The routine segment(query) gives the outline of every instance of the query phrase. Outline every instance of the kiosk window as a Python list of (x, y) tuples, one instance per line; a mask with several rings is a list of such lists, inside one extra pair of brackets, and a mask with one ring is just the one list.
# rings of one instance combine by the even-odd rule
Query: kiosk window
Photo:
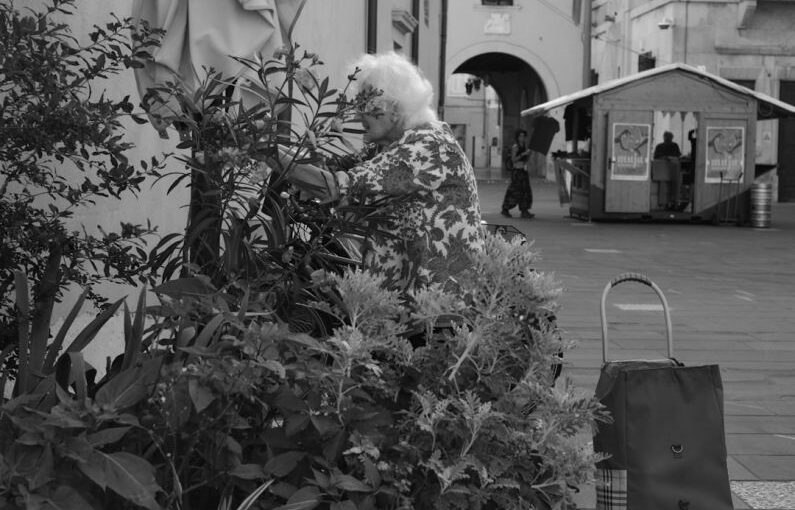
[(651, 69), (655, 68), (656, 64), (656, 57), (653, 56), (652, 52), (648, 51), (649, 52), (642, 53), (638, 55), (638, 72), (640, 72)]

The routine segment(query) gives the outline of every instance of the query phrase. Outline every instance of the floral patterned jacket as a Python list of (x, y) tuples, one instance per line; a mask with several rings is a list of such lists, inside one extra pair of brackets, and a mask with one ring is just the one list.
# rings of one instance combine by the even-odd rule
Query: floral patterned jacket
[(364, 195), (369, 201), (384, 200), (386, 221), (374, 226), (374, 231), (365, 242), (363, 253), (364, 266), (375, 273), (384, 275), (390, 287), (404, 290), (435, 282), (443, 283), (470, 265), (470, 254), (483, 248), (484, 241), (480, 208), (473, 169), (446, 122), (435, 122), (406, 130), (401, 139), (391, 144), (373, 158), (347, 172), (350, 182), (350, 193)]

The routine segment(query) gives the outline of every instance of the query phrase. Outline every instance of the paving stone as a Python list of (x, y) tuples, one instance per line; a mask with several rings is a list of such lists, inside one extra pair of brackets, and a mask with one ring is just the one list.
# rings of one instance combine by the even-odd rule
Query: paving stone
[(730, 454), (751, 454), (753, 453), (763, 455), (791, 455), (795, 456), (795, 436), (791, 437), (785, 435), (771, 434), (744, 434), (726, 433), (726, 439), (727, 449)]
[(727, 458), (727, 467), (730, 480), (755, 480), (758, 478), (749, 470), (730, 454)]
[(760, 434), (786, 434), (795, 436), (795, 417), (748, 415), (729, 415), (727, 414), (725, 418), (725, 429), (726, 433), (745, 434), (753, 433)]
[(785, 455), (737, 454), (732, 456), (745, 467), (755, 475), (757, 480), (782, 481), (795, 480), (795, 467), (792, 456)]

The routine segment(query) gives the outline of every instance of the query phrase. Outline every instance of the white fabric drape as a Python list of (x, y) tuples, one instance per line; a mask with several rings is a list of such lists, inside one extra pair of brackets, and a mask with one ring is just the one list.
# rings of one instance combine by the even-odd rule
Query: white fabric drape
[(178, 79), (188, 91), (192, 92), (206, 75), (205, 68), (212, 68), (233, 80), (249, 78), (256, 83), (256, 75), (230, 56), (252, 58), (260, 52), (265, 59), (270, 58), (275, 50), (283, 46), (287, 38), (286, 33), (300, 9), (301, 0), (133, 0), (132, 17), (148, 21), (151, 26), (167, 30), (160, 46), (154, 52), (154, 62), (141, 69), (137, 69), (135, 74), (140, 96), (150, 87), (156, 84)]

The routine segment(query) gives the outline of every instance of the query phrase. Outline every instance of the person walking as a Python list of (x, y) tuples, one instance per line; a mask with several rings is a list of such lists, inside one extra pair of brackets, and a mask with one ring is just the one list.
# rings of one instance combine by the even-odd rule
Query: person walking
[(533, 195), (529, 177), (526, 167), (530, 156), (530, 151), (526, 145), (527, 132), (523, 129), (519, 129), (515, 135), (515, 141), (510, 150), (510, 156), (507, 160), (510, 162), (511, 180), (505, 194), (501, 210), (501, 214), (505, 217), (512, 217), (510, 211), (513, 207), (518, 206), (522, 218), (532, 218), (536, 215), (530, 212), (533, 202)]

